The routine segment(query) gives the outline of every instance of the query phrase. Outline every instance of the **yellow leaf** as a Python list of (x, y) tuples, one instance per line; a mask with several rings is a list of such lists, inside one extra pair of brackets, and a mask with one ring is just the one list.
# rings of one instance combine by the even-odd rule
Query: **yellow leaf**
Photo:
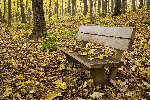
[(91, 96), (90, 94), (91, 97), (96, 98), (102, 97), (103, 94), (104, 96), (104, 93), (96, 92), (94, 92)]
[(69, 50), (69, 53), (73, 53), (73, 51)]
[(65, 82), (61, 83), (60, 84), (60, 88), (65, 89), (67, 88), (67, 86)]
[(28, 84), (29, 83), (33, 83), (29, 80), (24, 82), (24, 83)]
[(59, 66), (64, 69), (65, 67), (65, 65), (64, 64), (60, 64)]
[(63, 96), (60, 94), (53, 93), (55, 94), (49, 93), (45, 99), (46, 100), (53, 100), (54, 98), (58, 96)]
[(99, 55), (98, 57), (94, 57), (96, 58), (103, 59), (104, 55)]
[(112, 94), (112, 98), (115, 98), (116, 95), (112, 92), (111, 96)]
[(95, 58), (90, 58), (92, 57), (88, 58), (89, 60), (93, 60)]
[(86, 52), (84, 52), (80, 54), (80, 55), (84, 56), (88, 54)]

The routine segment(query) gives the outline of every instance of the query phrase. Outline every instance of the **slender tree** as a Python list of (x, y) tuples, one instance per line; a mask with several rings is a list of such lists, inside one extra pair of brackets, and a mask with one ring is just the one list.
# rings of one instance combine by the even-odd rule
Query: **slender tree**
[(96, 6), (97, 2), (96, 4), (97, 0), (94, 0), (94, 10), (96, 13)]
[[(125, 0), (125, 9), (127, 9), (127, 0)], [(136, 0), (136, 1), (137, 1), (138, 0)]]
[(105, 0), (105, 9), (104, 7), (105, 11), (105, 14), (107, 14), (107, 0)]
[(116, 0), (116, 2), (114, 12), (112, 16), (117, 16), (121, 14), (121, 10), (120, 12), (121, 6), (121, 0)]
[(139, 10), (140, 9), (143, 7), (143, 0), (140, 0)]
[(26, 0), (26, 9), (27, 11), (28, 4), (28, 0)]
[(0, 22), (2, 22), (2, 13), (0, 8)]
[(2, 1), (4, 2), (4, 12), (2, 20), (2, 23), (6, 22), (5, 18), (6, 10), (6, 0)]
[(24, 11), (24, 7), (23, 0), (20, 0), (21, 13), (22, 21), (22, 23), (26, 23), (26, 20)]
[(68, 0), (68, 12), (71, 16), (71, 11), (70, 0)]
[(101, 4), (101, 0), (98, 0), (98, 13), (100, 17), (100, 12)]
[(18, 21), (19, 9), (19, 0), (17, 0), (17, 8), (16, 17), (16, 21)]
[(83, 15), (86, 15), (88, 11), (87, 0), (83, 0), (84, 4), (84, 10)]
[(28, 17), (27, 19), (30, 25), (31, 22), (31, 16), (30, 18), (31, 14), (31, 10), (29, 6), (28, 11)]
[(49, 16), (49, 20), (50, 22), (51, 12), (51, 0), (50, 0), (49, 9), (49, 15), (48, 18)]
[(44, 15), (43, 4), (43, 0), (32, 0), (32, 6), (33, 16), (34, 26), (32, 32), (29, 37), (28, 40), (33, 39), (37, 39), (41, 37), (45, 36), (44, 33), (45, 31), (46, 33), (46, 24)]
[(125, 13), (125, 0), (122, 0), (122, 13)]
[(57, 1), (57, 19), (59, 19), (58, 16), (58, 0)]
[(8, 27), (11, 27), (11, 0), (8, 0)]
[(104, 16), (105, 15), (104, 12), (105, 8), (104, 10), (105, 6), (104, 0), (102, 0), (102, 15)]
[(113, 7), (114, 3), (113, 5), (113, 0), (111, 0), (111, 13), (113, 13)]
[(136, 11), (135, 4), (135, 0), (132, 0), (132, 11), (135, 12)]
[(108, 14), (109, 12), (109, 0), (108, 1)]
[(62, 1), (62, 17), (63, 15), (63, 0)]
[(90, 23), (93, 24), (93, 2), (94, 1), (90, 0)]
[(73, 17), (75, 14), (76, 4), (76, 0), (72, 0), (72, 13)]
[(147, 1), (146, 5), (148, 10), (150, 10), (150, 0), (147, 0)]

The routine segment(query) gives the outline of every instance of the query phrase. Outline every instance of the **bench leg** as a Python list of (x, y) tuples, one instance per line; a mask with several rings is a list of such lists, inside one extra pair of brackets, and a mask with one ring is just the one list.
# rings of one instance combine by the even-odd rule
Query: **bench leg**
[(108, 83), (108, 74), (107, 76), (106, 71), (103, 67), (101, 68), (91, 68), (90, 71), (91, 75), (93, 79), (94, 84), (97, 86), (98, 85), (102, 85), (103, 86)]
[(112, 68), (110, 69), (109, 80), (114, 79), (112, 80), (116, 79), (117, 74), (118, 70), (118, 67), (121, 65), (117, 64), (114, 64)]

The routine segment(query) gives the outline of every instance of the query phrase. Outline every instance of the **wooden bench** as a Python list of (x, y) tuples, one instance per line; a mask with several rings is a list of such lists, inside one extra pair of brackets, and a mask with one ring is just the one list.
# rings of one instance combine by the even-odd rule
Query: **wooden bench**
[[(66, 56), (67, 60), (68, 60), (75, 63), (75, 64), (80, 63), (84, 65), (89, 68), (91, 74), (95, 85), (103, 85), (107, 84), (110, 79), (115, 79), (117, 74), (118, 68), (124, 64), (121, 60), (122, 54), (125, 50), (130, 50), (132, 44), (132, 40), (134, 39), (135, 32), (135, 28), (129, 27), (109, 27), (91, 26), (81, 26), (79, 29), (79, 31), (77, 39), (82, 41), (82, 47), (86, 46), (86, 42), (90, 42), (98, 44), (105, 46), (112, 47), (110, 48), (116, 49), (116, 54), (115, 58), (109, 57), (105, 57), (102, 59), (97, 59), (91, 60), (87, 59), (90, 57), (86, 56), (80, 56), (79, 57), (78, 52), (74, 52), (70, 53), (69, 51), (70, 50), (63, 47), (58, 47), (58, 49), (64, 52)], [(106, 70), (104, 68), (105, 66), (109, 66), (110, 68), (110, 75), (106, 74)]]

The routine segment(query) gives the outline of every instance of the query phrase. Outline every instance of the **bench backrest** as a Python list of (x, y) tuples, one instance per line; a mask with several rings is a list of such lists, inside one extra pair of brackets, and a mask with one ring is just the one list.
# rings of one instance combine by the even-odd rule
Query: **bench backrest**
[(135, 29), (132, 27), (108, 27), (92, 26), (81, 26), (79, 29), (78, 39), (80, 40), (87, 41), (94, 43), (101, 44), (105, 46), (111, 47), (118, 50), (129, 50), (131, 46), (132, 42), (132, 40), (134, 37), (135, 33)]

